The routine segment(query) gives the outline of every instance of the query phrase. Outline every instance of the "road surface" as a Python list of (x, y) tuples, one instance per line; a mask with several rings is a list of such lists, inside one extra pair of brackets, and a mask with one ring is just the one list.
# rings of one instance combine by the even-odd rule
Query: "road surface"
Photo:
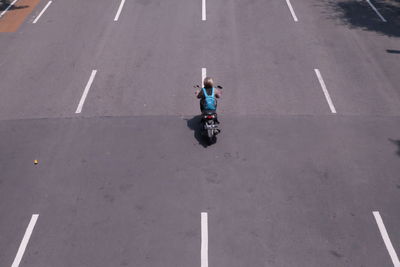
[[(111, 266), (186, 267), (235, 267), (400, 266), (397, 255), (400, 251), (400, 74), (400, 33), (399, 4), (394, 1), (242, 0), (130, 0), (52, 1), (18, 0), (0, 17), (0, 186), (0, 266), (25, 267), (107, 267)], [(208, 147), (199, 135), (199, 112), (193, 86), (201, 83), (202, 69), (224, 87), (223, 97), (218, 104), (222, 131), (216, 144)]]

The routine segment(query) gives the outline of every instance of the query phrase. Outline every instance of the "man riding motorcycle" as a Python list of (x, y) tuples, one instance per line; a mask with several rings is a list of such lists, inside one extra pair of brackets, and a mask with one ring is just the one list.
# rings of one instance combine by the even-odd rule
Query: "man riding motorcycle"
[(202, 135), (206, 136), (209, 144), (215, 144), (217, 136), (221, 131), (218, 126), (219, 124), (216, 111), (217, 107), (217, 102), (216, 98), (220, 98), (222, 94), (221, 86), (217, 86), (217, 88), (214, 88), (214, 83), (212, 77), (206, 77), (203, 82), (204, 87), (200, 89), (198, 85), (197, 87), (199, 88), (195, 93), (198, 99), (200, 99), (200, 107), (202, 114), (201, 119), (202, 131)]
[[(217, 102), (216, 98), (220, 98), (222, 96), (222, 92), (223, 91), (218, 88), (214, 88), (214, 82), (212, 78), (210, 77), (206, 77), (203, 82), (204, 86), (202, 89), (196, 90), (195, 94), (200, 100), (200, 109), (203, 114), (206, 111), (212, 111), (216, 113), (217, 106)], [(218, 122), (217, 118), (216, 121)]]

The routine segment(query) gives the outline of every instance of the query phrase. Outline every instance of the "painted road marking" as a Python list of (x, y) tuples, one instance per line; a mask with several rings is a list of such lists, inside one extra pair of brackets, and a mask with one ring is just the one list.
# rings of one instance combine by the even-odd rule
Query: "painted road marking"
[(118, 10), (116, 15), (114, 19), (114, 21), (118, 21), (120, 15), (123, 7), (125, 3), (125, 0), (121, 0), (121, 2)]
[(201, 215), (201, 267), (208, 267), (208, 215), (206, 212), (202, 212)]
[(203, 88), (204, 86), (204, 80), (206, 77), (207, 73), (206, 68), (202, 68), (202, 81), (201, 82)]
[(202, 0), (202, 21), (206, 21), (206, 0)]
[(334, 106), (331, 98), (328, 91), (325, 83), (319, 70), (318, 69), (314, 69), (319, 81), (325, 96), (332, 113), (336, 113), (336, 110)]
[(33, 214), (26, 230), (23, 238), (18, 250), (17, 254), (11, 267), (18, 267), (21, 261), (28, 243), (31, 235), (32, 233), (39, 216), (39, 214)]
[(9, 5), (4, 11), (0, 13), (0, 19), (15, 3), (19, 0), (14, 0), (13, 2), (9, 4)]
[(371, 7), (373, 9), (383, 22), (387, 22), (386, 20), (380, 13), (376, 8), (370, 1), (371, 0), (366, 0)]
[(295, 13), (291, 3), (290, 0), (286, 0), (286, 2), (289, 8), (293, 18), (296, 23), (298, 20), (298, 19)]
[(84, 103), (88, 93), (96, 75), (97, 71), (98, 70), (93, 70), (87, 84), (85, 88), (82, 96), (79, 103), (75, 113), (81, 113), (82, 109)]
[(375, 218), (377, 224), (385, 244), (390, 256), (395, 267), (400, 267), (400, 262), (396, 253), (390, 240), (389, 236), (387, 232), (384, 224), (379, 212), (377, 211), (373, 211), (373, 214)]
[(36, 24), (37, 22), (40, 18), (50, 5), (52, 2), (53, 1), (49, 1), (42, 11), (40, 13), (33, 22), (33, 24)]

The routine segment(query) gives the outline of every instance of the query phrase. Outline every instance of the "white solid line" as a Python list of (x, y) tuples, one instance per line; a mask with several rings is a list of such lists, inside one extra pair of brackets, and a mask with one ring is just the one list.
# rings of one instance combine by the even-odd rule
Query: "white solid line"
[(314, 69), (319, 81), (325, 96), (332, 113), (336, 113), (336, 110), (334, 106), (331, 98), (328, 91), (324, 81), (320, 72), (318, 69)]
[(202, 21), (206, 21), (206, 0), (202, 0)]
[(208, 215), (206, 212), (202, 212), (201, 215), (201, 267), (208, 267)]
[(371, 7), (381, 19), (383, 22), (387, 22), (386, 20), (380, 13), (376, 8), (370, 1), (371, 0), (366, 0), (369, 4)]
[(202, 68), (202, 87), (204, 87), (204, 79), (206, 78), (207, 74), (206, 68)]
[(400, 262), (396, 253), (391, 242), (389, 237), (382, 219), (379, 212), (377, 211), (373, 211), (373, 214), (375, 218), (377, 224), (385, 244), (390, 256), (395, 267), (400, 267)]
[(37, 23), (37, 22), (39, 19), (50, 5), (52, 2), (53, 1), (49, 1), (42, 11), (40, 13), (33, 22), (33, 24)]
[(33, 214), (30, 221), (18, 250), (17, 254), (11, 267), (18, 267), (21, 261), (28, 243), (31, 235), (33, 231), (35, 225), (38, 219), (39, 215), (40, 214)]
[(93, 82), (97, 72), (97, 70), (93, 70), (90, 77), (88, 82), (86, 86), (82, 96), (81, 98), (78, 106), (75, 113), (81, 113), (83, 105), (85, 101), (86, 97)]
[(120, 14), (125, 3), (125, 0), (121, 0), (121, 2), (118, 10), (116, 15), (114, 19), (114, 21), (118, 21)]
[(1, 11), (0, 18), (15, 4), (18, 0), (15, 0), (11, 3), (10, 3), (8, 7), (2, 12)]
[(298, 20), (298, 19), (295, 13), (291, 3), (290, 0), (286, 0), (288, 6), (291, 12), (293, 18), (296, 23)]

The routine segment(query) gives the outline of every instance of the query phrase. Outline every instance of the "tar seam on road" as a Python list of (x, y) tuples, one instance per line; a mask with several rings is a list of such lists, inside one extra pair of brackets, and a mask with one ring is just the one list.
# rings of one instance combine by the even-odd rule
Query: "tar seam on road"
[(5, 10), (1, 12), (0, 17), (1, 18), (14, 4), (19, 0), (14, 0), (13, 2), (9, 4), (9, 5)]
[(369, 4), (371, 7), (381, 19), (383, 22), (387, 22), (386, 20), (380, 13), (376, 8), (370, 1), (371, 0), (366, 0)]
[(32, 233), (39, 216), (39, 214), (33, 214), (26, 230), (23, 238), (18, 250), (17, 254), (11, 267), (18, 267), (21, 261), (28, 243), (31, 235)]
[(97, 70), (93, 70), (86, 86), (84, 91), (77, 108), (75, 113), (81, 113), (82, 109), (84, 103), (90, 88), (93, 82), (97, 72)]
[(208, 215), (206, 212), (202, 212), (201, 215), (201, 267), (208, 267)]
[(392, 244), (390, 240), (389, 236), (387, 232), (384, 224), (379, 212), (377, 211), (373, 211), (373, 214), (374, 216), (380, 232), (385, 244), (393, 263), (395, 267), (400, 267), (400, 262)]
[(121, 2), (118, 10), (116, 15), (114, 19), (114, 21), (118, 21), (120, 14), (125, 3), (125, 0), (121, 0)]
[(50, 5), (52, 2), (53, 1), (49, 1), (42, 11), (40, 13), (33, 22), (33, 24), (36, 24), (37, 22), (40, 18)]
[(296, 23), (298, 20), (298, 19), (295, 13), (291, 3), (290, 0), (286, 0), (286, 1), (291, 13), (294, 20)]
[(331, 98), (328, 91), (324, 81), (320, 72), (318, 69), (314, 69), (321, 86), (327, 101), (332, 113), (336, 113), (336, 110), (334, 106)]
[(202, 0), (202, 21), (206, 21), (206, 0)]
[(203, 88), (204, 86), (204, 80), (207, 75), (207, 73), (206, 68), (202, 68), (202, 81), (201, 82)]

